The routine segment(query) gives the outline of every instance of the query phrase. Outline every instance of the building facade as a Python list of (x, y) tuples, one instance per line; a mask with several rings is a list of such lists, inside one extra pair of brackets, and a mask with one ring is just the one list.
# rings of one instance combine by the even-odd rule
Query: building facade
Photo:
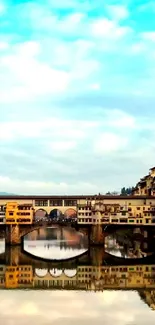
[(139, 182), (136, 185), (133, 191), (133, 195), (144, 195), (155, 196), (155, 167), (154, 167), (150, 169), (149, 174), (141, 178)]
[(26, 203), (20, 204), (16, 202), (7, 202), (6, 205), (5, 216), (6, 220), (6, 224), (31, 224), (33, 223), (34, 215), (34, 210), (32, 205)]
[(67, 197), (49, 197), (35, 198), (27, 196), (23, 197), (0, 197), (0, 206), (5, 210), (6, 224), (29, 224), (33, 223), (36, 214), (38, 210), (46, 212), (48, 219), (51, 215), (52, 210), (59, 209), (63, 217), (67, 210), (71, 208), (75, 211), (78, 224), (91, 224), (95, 225), (100, 224), (113, 224), (146, 225), (155, 225), (155, 196), (143, 196), (139, 195), (127, 196), (99, 196), (95, 196)]

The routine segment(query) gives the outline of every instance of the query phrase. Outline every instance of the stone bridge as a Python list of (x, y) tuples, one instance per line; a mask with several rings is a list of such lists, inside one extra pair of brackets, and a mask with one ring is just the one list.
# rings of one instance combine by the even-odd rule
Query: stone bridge
[[(55, 223), (51, 221), (49, 222), (38, 222), (31, 224), (20, 224), (4, 225), (0, 226), (1, 229), (5, 227), (5, 235), (6, 243), (7, 245), (11, 245), (22, 244), (23, 240), (23, 237), (29, 233), (35, 230), (43, 229), (51, 227), (53, 228), (64, 227), (69, 227), (73, 228), (77, 231), (88, 237), (89, 244), (96, 245), (104, 245), (106, 236), (111, 234), (118, 229), (120, 229), (116, 226), (111, 226), (113, 227), (97, 224), (79, 224), (76, 222), (60, 222)], [(138, 228), (136, 227), (133, 229), (132, 227), (133, 233), (133, 235), (135, 231), (135, 236), (143, 236), (147, 234), (146, 239), (148, 235), (148, 231), (146, 231), (145, 227)], [(139, 229), (139, 233), (137, 233), (137, 229)]]
[(6, 244), (9, 245), (17, 245), (22, 244), (24, 236), (33, 231), (42, 228), (46, 228), (50, 226), (50, 225), (55, 228), (60, 226), (67, 227), (71, 227), (78, 231), (84, 235), (88, 236), (89, 243), (96, 244), (104, 244), (104, 240), (105, 236), (104, 231), (102, 226), (98, 225), (78, 225), (76, 221), (75, 223), (61, 223), (57, 224), (49, 223), (36, 223), (25, 225), (27, 224), (21, 225), (23, 224), (7, 225), (6, 223), (5, 234)]

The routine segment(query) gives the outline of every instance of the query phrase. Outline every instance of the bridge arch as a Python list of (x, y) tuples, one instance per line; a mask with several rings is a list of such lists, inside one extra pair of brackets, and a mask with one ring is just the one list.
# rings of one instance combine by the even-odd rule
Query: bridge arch
[(35, 273), (38, 277), (42, 277), (41, 278), (46, 276), (48, 272), (48, 269), (37, 269), (36, 267), (35, 272)]
[(49, 271), (50, 275), (54, 276), (52, 277), (57, 277), (61, 276), (63, 271), (60, 269), (52, 268), (54, 269), (50, 269)]
[(43, 219), (47, 217), (47, 211), (43, 209), (38, 209), (35, 213), (35, 221), (38, 221)]
[(62, 211), (56, 208), (54, 209), (52, 209), (49, 214), (49, 218), (51, 219), (56, 218), (62, 218), (63, 216), (63, 215)]
[(72, 208), (69, 208), (65, 211), (64, 216), (65, 214), (65, 218), (71, 218), (75, 219), (77, 216), (77, 211), (76, 210)]

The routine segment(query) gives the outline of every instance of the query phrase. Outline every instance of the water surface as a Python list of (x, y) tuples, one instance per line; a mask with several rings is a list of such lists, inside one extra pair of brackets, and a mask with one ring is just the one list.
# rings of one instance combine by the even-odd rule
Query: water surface
[[(19, 247), (9, 248), (5, 249), (4, 240), (0, 244), (0, 256), (1, 260), (0, 271), (0, 291), (1, 297), (0, 312), (2, 324), (7, 325), (26, 325), (30, 323), (41, 325), (62, 324), (92, 324), (96, 323), (110, 325), (114, 323), (117, 325), (143, 325), (155, 323), (155, 259), (150, 246), (145, 243), (128, 241), (124, 244), (119, 238), (110, 237), (106, 239), (105, 247), (88, 249), (87, 239), (80, 234), (68, 229), (45, 229), (38, 232), (34, 232), (28, 235), (25, 239), (23, 248), (29, 252), (29, 255)], [(141, 252), (145, 252), (145, 256)]]

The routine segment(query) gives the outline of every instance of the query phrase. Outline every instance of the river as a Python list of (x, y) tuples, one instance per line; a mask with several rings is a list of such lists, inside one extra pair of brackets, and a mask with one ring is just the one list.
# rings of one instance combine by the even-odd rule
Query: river
[(70, 228), (44, 228), (27, 235), (24, 239), (22, 247), (5, 247), (5, 240), (2, 239), (0, 243), (0, 290), (1, 299), (0, 310), (0, 317), (2, 325), (26, 325), (30, 323), (39, 325), (64, 324), (62, 325), (84, 324), (95, 325), (93, 323), (109, 325), (113, 324), (118, 325), (143, 325), (155, 323), (155, 264), (154, 243), (144, 242), (130, 238), (115, 234), (106, 238), (104, 247), (89, 247), (87, 238), (83, 235)]

